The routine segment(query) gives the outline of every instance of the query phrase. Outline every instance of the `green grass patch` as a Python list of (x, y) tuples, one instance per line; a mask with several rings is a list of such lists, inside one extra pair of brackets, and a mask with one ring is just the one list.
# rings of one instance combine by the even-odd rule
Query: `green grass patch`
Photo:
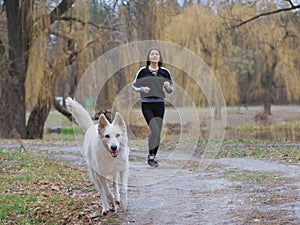
[(81, 128), (74, 126), (75, 127), (70, 127), (62, 128), (62, 132), (60, 133), (67, 135), (82, 135), (83, 137), (84, 133)]
[(237, 127), (236, 131), (238, 132), (241, 137), (247, 137), (247, 139), (251, 139), (272, 140), (276, 140), (281, 142), (288, 141), (297, 141), (299, 140), (300, 132), (300, 124), (299, 120), (294, 122), (280, 123), (275, 123), (268, 125), (246, 124), (241, 125)]
[[(51, 111), (49, 114), (45, 123), (45, 128), (44, 133), (43, 140), (50, 140), (65, 141), (69, 141), (80, 138), (81, 139), (84, 135), (82, 129), (75, 125), (60, 113), (56, 111)], [(49, 128), (54, 128), (52, 129), (58, 128), (59, 131), (60, 129), (60, 133), (53, 132), (49, 133)]]
[(111, 214), (106, 217), (101, 217), (101, 203), (93, 185), (89, 179), (86, 170), (78, 168), (69, 163), (56, 160), (52, 157), (38, 156), (36, 152), (27, 149), (25, 153), (15, 149), (0, 149), (0, 171), (1, 175), (0, 186), (0, 191), (1, 195), (0, 202), (0, 221), (4, 224), (99, 224), (103, 221), (111, 220), (118, 224), (119, 220), (115, 215)]
[(69, 141), (78, 140), (82, 140), (84, 136), (84, 133), (80, 127), (75, 126), (73, 127), (65, 127), (61, 129), (61, 133), (57, 134), (58, 133), (54, 133), (48, 134), (50, 133), (45, 132), (43, 139), (44, 140), (49, 141), (47, 140), (62, 141)]
[(261, 183), (271, 181), (277, 179), (277, 176), (275, 176), (272, 174), (268, 172), (256, 171), (252, 171), (235, 169), (231, 169), (224, 172), (225, 177), (229, 178), (234, 181), (246, 183)]
[(268, 125), (247, 124), (244, 124), (237, 127), (237, 130), (240, 131), (247, 131), (251, 132), (256, 131), (278, 131), (291, 130), (300, 131), (300, 121), (294, 121), (296, 122), (279, 123), (275, 123)]
[[(224, 140), (215, 158), (235, 158), (250, 157), (260, 159), (265, 159), (283, 161), (293, 163), (299, 163), (300, 159), (300, 148), (298, 143), (286, 143), (288, 142), (283, 143), (271, 141), (266, 141), (250, 140), (242, 139), (244, 140)], [(200, 149), (204, 148), (205, 146), (204, 144)]]

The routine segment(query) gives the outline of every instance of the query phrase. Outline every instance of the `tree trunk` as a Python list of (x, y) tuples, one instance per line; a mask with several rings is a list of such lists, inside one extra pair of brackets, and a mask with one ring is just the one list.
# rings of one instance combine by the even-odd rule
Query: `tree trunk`
[(271, 115), (271, 101), (264, 101), (264, 114), (269, 115)]
[[(9, 67), (1, 71), (2, 77), (0, 80), (0, 136), (4, 138), (25, 138), (27, 133), (30, 136), (37, 136), (31, 132), (35, 130), (41, 130), (40, 122), (45, 121), (45, 117), (49, 112), (47, 114), (49, 103), (46, 102), (35, 107), (34, 111), (30, 117), (30, 123), (27, 127), (29, 132), (26, 132), (26, 116), (25, 93), (25, 86), (26, 74), (28, 66), (28, 55), (32, 39), (32, 33), (34, 14), (33, 16), (34, 0), (4, 0), (3, 3), (6, 14), (8, 37), (8, 42), (9, 46), (8, 57)], [(50, 24), (54, 23), (61, 15), (69, 9), (76, 0), (62, 0), (58, 6), (50, 13)], [(42, 105), (46, 107), (46, 109), (41, 109)], [(42, 114), (38, 116), (40, 109)], [(40, 124), (36, 128), (34, 124)], [(0, 48), (4, 48), (1, 45)], [(39, 137), (42, 135), (37, 135)]]
[(273, 101), (273, 98), (270, 91), (268, 92), (266, 92), (266, 93), (263, 97), (264, 100), (263, 101), (264, 112), (262, 112), (266, 115), (271, 115), (271, 105)]
[(215, 108), (214, 114), (214, 118), (218, 120), (222, 119), (221, 112), (221, 106), (220, 105), (216, 105)]
[(51, 109), (55, 96), (55, 87), (58, 76), (55, 72), (50, 73), (48, 74), (44, 74), (44, 76), (42, 82), (43, 86), (41, 87), (39, 91), (39, 95), (36, 103), (30, 115), (27, 123), (26, 132), (26, 138), (28, 139), (43, 138), (44, 130), (44, 125), (47, 118)]
[(3, 76), (0, 82), (1, 89), (0, 96), (0, 134), (2, 138), (24, 138), (26, 134), (25, 131), (25, 124), (26, 124), (25, 120), (26, 116), (25, 111), (25, 87), (24, 82), (17, 79), (10, 74), (7, 76)]
[(222, 119), (221, 111), (222, 107), (222, 103), (221, 105), (222, 100), (220, 99), (222, 95), (223, 96), (220, 92), (219, 88), (217, 87), (215, 87), (214, 100), (215, 107), (214, 114), (214, 118), (218, 120)]
[(28, 60), (28, 50), (31, 37), (32, 13), (31, 13), (33, 0), (29, 0), (23, 1), (22, 7), (19, 6), (20, 2), (19, 0), (6, 0), (4, 2), (6, 11), (9, 51), (8, 57), (10, 62), (7, 72), (4, 72), (4, 75), (0, 82), (1, 91), (0, 100), (1, 105), (0, 110), (0, 129), (1, 127), (0, 135), (4, 138), (25, 138), (26, 134), (26, 117), (25, 94), (25, 82)]
[[(57, 72), (44, 73), (44, 77), (42, 83), (45, 86), (40, 89), (39, 94), (36, 105), (34, 107), (29, 117), (26, 128), (26, 138), (28, 139), (43, 138), (45, 122), (48, 116), (55, 98), (55, 88), (58, 76)], [(51, 24), (60, 16), (71, 7), (75, 0), (62, 0), (60, 4), (51, 12), (50, 17), (50, 22)], [(49, 70), (45, 69), (45, 71), (51, 71), (52, 67)]]
[(52, 105), (51, 103), (53, 99), (45, 99), (41, 97), (39, 97), (37, 102), (35, 106), (31, 112), (27, 125), (26, 130), (26, 138), (29, 139), (34, 139), (38, 138), (41, 139), (43, 138), (44, 130), (44, 125), (46, 120), (48, 116)]

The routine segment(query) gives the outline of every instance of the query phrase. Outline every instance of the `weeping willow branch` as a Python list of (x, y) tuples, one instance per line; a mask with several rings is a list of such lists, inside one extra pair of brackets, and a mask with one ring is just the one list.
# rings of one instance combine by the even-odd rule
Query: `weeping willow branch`
[(285, 0), (289, 2), (291, 6), (287, 8), (283, 8), (276, 10), (268, 12), (262, 13), (251, 18), (242, 22), (237, 25), (233, 27), (234, 29), (240, 27), (244, 25), (261, 17), (264, 17), (269, 15), (276, 14), (282, 12), (289, 11), (293, 10), (298, 9), (300, 8), (300, 5), (294, 5), (291, 1), (287, 0)]
[[(56, 21), (60, 19), (64, 13), (68, 11), (76, 1), (77, 0), (62, 0), (60, 4), (51, 11), (50, 14), (47, 14), (36, 18), (34, 23), (33, 26), (33, 30), (38, 30), (37, 34), (38, 33), (40, 33), (47, 29), (48, 27)], [(39, 31), (38, 29), (39, 27)]]

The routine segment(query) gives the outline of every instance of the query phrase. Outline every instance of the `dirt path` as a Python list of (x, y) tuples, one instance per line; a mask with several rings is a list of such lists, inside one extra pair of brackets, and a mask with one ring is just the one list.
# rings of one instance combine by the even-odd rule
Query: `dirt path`
[(300, 171), (299, 165), (287, 165), (274, 162), (243, 158), (244, 159), (217, 159), (206, 171), (194, 171), (197, 162), (192, 163), (193, 170), (189, 166), (190, 162), (185, 168), (180, 170), (176, 173), (171, 169), (174, 167), (174, 162), (155, 169), (147, 167), (144, 162), (133, 162), (131, 166), (131, 179), (139, 179), (139, 177), (147, 175), (159, 180), (160, 177), (166, 177), (166, 173), (170, 173), (170, 177), (156, 183), (144, 186), (142, 185), (129, 188), (129, 209), (127, 213), (123, 214), (124, 220), (123, 224), (175, 224), (182, 225), (203, 224), (207, 225), (234, 224), (300, 224), (300, 203), (299, 199), (300, 193)]
[[(188, 225), (200, 224), (207, 225), (221, 224), (236, 225), (259, 224), (300, 224), (300, 165), (283, 164), (275, 162), (248, 158), (233, 158), (217, 159), (206, 169), (199, 172), (199, 158), (193, 156), (189, 162), (184, 162), (184, 168), (180, 158), (171, 160), (167, 159), (170, 152), (162, 150), (159, 155), (161, 165), (157, 168), (149, 168), (144, 161), (146, 153), (133, 150), (130, 156), (131, 160), (130, 171), (128, 212), (119, 213), (123, 224), (149, 225), (156, 224), (165, 225), (169, 224)], [(80, 166), (84, 166), (85, 164), (77, 147), (73, 142), (67, 143), (23, 142), (24, 147), (50, 152), (60, 159), (71, 161)], [(1, 142), (0, 147), (18, 147), (20, 143), (9, 143)]]

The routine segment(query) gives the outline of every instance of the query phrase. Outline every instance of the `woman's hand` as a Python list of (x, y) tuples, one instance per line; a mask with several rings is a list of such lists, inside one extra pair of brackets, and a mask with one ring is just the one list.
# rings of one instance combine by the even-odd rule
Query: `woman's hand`
[(164, 88), (166, 89), (170, 89), (170, 82), (169, 81), (165, 81), (163, 85)]
[(151, 89), (148, 87), (143, 87), (143, 92), (147, 94), (148, 93), (149, 93)]

